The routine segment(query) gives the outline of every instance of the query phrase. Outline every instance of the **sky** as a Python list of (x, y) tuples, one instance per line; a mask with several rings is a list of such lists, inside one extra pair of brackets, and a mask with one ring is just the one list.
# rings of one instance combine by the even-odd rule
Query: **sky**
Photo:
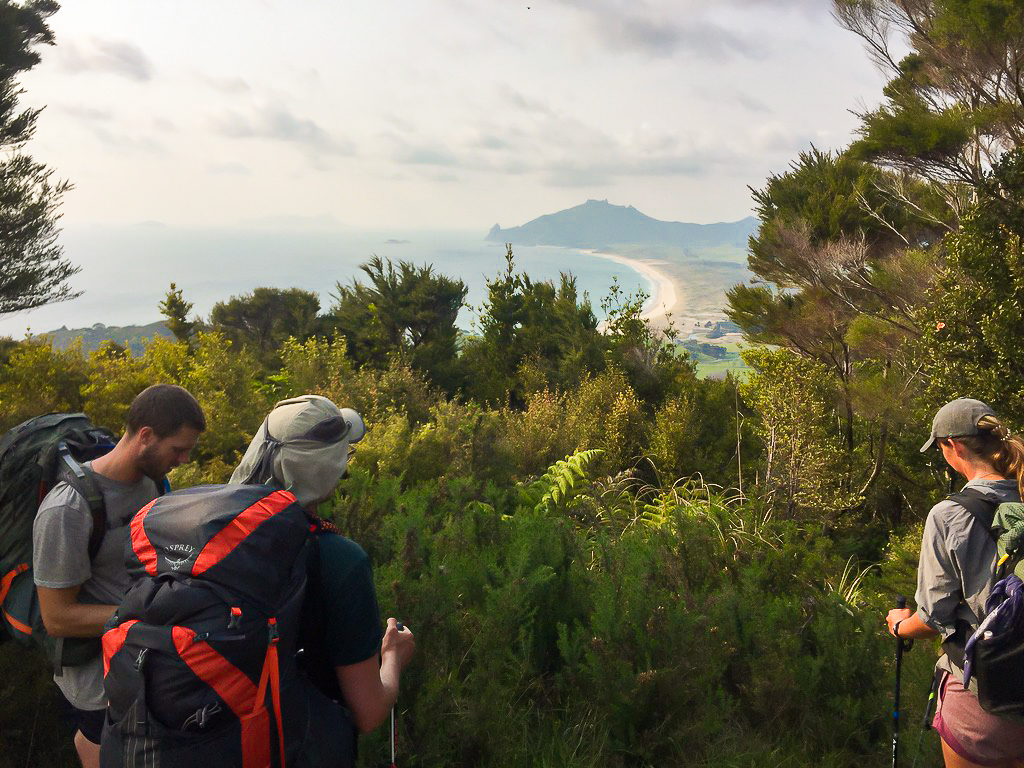
[(738, 220), (752, 213), (751, 191), (811, 146), (841, 150), (854, 138), (858, 111), (879, 103), (883, 82), (856, 37), (835, 23), (826, 0), (356, 0), (70, 0), (49, 20), (58, 44), (42, 49), (42, 63), (21, 78), (23, 105), (47, 107), (27, 151), (75, 185), (62, 206), (65, 227), (157, 225), (179, 228), (432, 229), (486, 232), (495, 222), (506, 228), (595, 198), (632, 206), (657, 219), (703, 223)]

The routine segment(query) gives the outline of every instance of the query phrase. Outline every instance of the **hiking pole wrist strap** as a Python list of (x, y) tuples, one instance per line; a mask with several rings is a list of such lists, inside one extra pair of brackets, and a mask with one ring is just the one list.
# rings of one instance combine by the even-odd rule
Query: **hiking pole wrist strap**
[(899, 642), (902, 644), (903, 650), (910, 650), (913, 645), (913, 639), (905, 638), (901, 637), (899, 633), (900, 625), (910, 617), (898, 620), (893, 626), (893, 633)]

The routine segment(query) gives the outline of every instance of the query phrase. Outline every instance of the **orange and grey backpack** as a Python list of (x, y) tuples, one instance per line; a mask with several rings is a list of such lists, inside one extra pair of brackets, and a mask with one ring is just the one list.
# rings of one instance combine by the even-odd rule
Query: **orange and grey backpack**
[(37, 510), (47, 493), (59, 482), (68, 482), (85, 497), (92, 515), (92, 533), (88, 546), (90, 558), (96, 555), (107, 529), (107, 518), (102, 495), (90, 471), (83, 464), (110, 451), (116, 442), (114, 435), (106, 429), (97, 427), (83, 414), (51, 413), (28, 420), (6, 432), (0, 439), (0, 639), (12, 639), (23, 645), (43, 647), (58, 675), (64, 666), (74, 666), (96, 658), (100, 652), (99, 638), (54, 638), (47, 634), (41, 618), (32, 572), (32, 529)]
[(127, 766), (192, 767), (198, 765), (267, 768), (352, 764), (356, 737), (347, 711), (318, 691), (297, 668), (296, 655), (307, 576), (307, 560), (315, 543), (316, 530), (291, 492), (260, 485), (197, 486), (160, 497), (142, 509), (131, 522), (131, 549), (126, 560), (133, 583), (103, 636), (104, 682), (109, 702), (101, 752), (101, 765), (108, 768)]

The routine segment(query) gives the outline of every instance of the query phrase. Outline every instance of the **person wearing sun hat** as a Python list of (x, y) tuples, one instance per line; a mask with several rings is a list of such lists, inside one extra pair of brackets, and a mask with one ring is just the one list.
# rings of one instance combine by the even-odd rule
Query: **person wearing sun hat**
[(401, 672), (414, 655), (415, 641), (412, 632), (390, 617), (382, 638), (371, 566), (364, 549), (315, 515), (317, 506), (329, 498), (347, 471), (350, 446), (363, 438), (367, 429), (360, 415), (350, 408), (339, 408), (326, 397), (306, 395), (279, 402), (261, 424), (229, 483), (275, 485), (294, 494), (306, 511), (316, 532), (308, 569), (308, 582), (300, 635), (303, 670), (322, 693), (348, 707), (356, 727), (365, 734), (386, 720), (397, 698)]
[(349, 446), (360, 441), (367, 431), (360, 414), (349, 408), (340, 409), (328, 398), (316, 395), (304, 395), (279, 402), (264, 420), (231, 478), (230, 483), (243, 484), (266, 484), (273, 481), (296, 496), (301, 505), (307, 508), (314, 507), (329, 498), (346, 471)]
[(961, 397), (945, 404), (935, 414), (927, 441), (921, 447), (922, 453), (937, 448), (946, 464), (968, 481), (959, 494), (953, 494), (932, 507), (925, 522), (918, 568), (917, 610), (893, 608), (885, 617), (891, 635), (907, 639), (942, 637), (944, 652), (935, 666), (942, 679), (934, 725), (940, 736), (946, 768), (970, 768), (978, 765), (1015, 767), (1024, 764), (1024, 725), (991, 714), (980, 707), (975, 679), (965, 689), (963, 663), (966, 642), (985, 616), (985, 605), (995, 583), (997, 546), (986, 525), (971, 513), (969, 497), (980, 497), (993, 508), (1001, 502), (1019, 502), (1024, 491), (1024, 441), (1006, 428), (986, 402)]

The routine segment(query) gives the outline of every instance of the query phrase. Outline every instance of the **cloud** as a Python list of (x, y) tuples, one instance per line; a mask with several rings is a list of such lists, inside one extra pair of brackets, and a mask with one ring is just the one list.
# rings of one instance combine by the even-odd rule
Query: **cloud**
[(241, 163), (235, 162), (221, 162), (210, 164), (207, 169), (208, 172), (215, 175), (251, 175), (251, 169), (247, 166)]
[(114, 117), (112, 110), (103, 109), (82, 105), (72, 105), (58, 105), (54, 108), (60, 112), (67, 115), (71, 118), (85, 122), (110, 122)]
[(166, 154), (167, 148), (149, 136), (142, 134), (130, 134), (112, 131), (106, 127), (97, 125), (93, 132), (97, 139), (103, 144), (112, 149), (114, 154), (122, 154), (127, 151), (151, 153), (157, 155)]
[(751, 136), (754, 147), (769, 153), (781, 151), (788, 152), (794, 152), (801, 146), (806, 144), (805, 134), (798, 134), (783, 125), (776, 123), (766, 123), (752, 128)]
[(492, 134), (484, 134), (474, 141), (474, 146), (488, 150), (501, 150), (509, 148), (509, 144), (507, 140), (499, 136)]
[(564, 167), (551, 169), (546, 175), (546, 181), (549, 185), (559, 187), (588, 187), (603, 186), (612, 182), (612, 177), (604, 171), (590, 167), (568, 166)]
[(701, 120), (660, 121), (655, 118), (632, 125), (615, 127), (572, 111), (555, 100), (545, 101), (504, 84), (488, 93), (494, 100), (475, 112), (472, 121), (463, 121), (457, 130), (433, 130), (424, 124), (392, 125), (388, 131), (377, 134), (386, 148), (380, 153), (400, 166), (404, 179), (414, 175), (422, 180), (439, 180), (436, 174), (446, 171), (467, 178), (466, 174), (531, 177), (546, 185), (561, 187), (595, 187), (616, 183), (642, 184), (646, 180), (682, 180), (745, 177), (751, 168), (763, 168), (764, 157), (791, 156), (804, 147), (803, 136), (787, 128), (786, 124), (762, 114), (769, 108), (737, 89), (722, 94), (722, 103), (739, 103), (750, 117), (715, 126)]
[(230, 112), (215, 123), (216, 130), (221, 134), (230, 138), (247, 139), (264, 139), (294, 144), (316, 154), (349, 155), (354, 154), (354, 146), (347, 140), (340, 140), (333, 137), (313, 120), (296, 116), (287, 108), (282, 105), (271, 105), (260, 108), (248, 117), (236, 112)]
[(458, 164), (456, 156), (448, 147), (440, 145), (406, 147), (397, 152), (395, 158), (398, 162), (413, 165), (449, 166), (454, 166)]
[(507, 107), (539, 116), (555, 116), (555, 110), (549, 105), (537, 99), (529, 97), (507, 84), (503, 83), (498, 88), (498, 97), (504, 101)]
[(699, 87), (698, 92), (702, 101), (711, 104), (729, 106), (737, 106), (747, 113), (763, 115), (774, 113), (774, 109), (765, 101), (749, 91), (738, 88), (729, 87), (723, 88)]
[(91, 72), (110, 74), (139, 82), (147, 82), (154, 78), (154, 67), (141, 48), (131, 43), (106, 40), (92, 40), (86, 49), (71, 42), (63, 43), (57, 47), (62, 69), (75, 74)]
[[(663, 130), (644, 124), (625, 134), (615, 134), (575, 114), (558, 110), (550, 104), (523, 94), (511, 86), (503, 85), (496, 89), (497, 103), (480, 112), (475, 124), (465, 124), (455, 133), (431, 136), (423, 125), (393, 125), (379, 137), (393, 146), (385, 155), (408, 171), (426, 179), (437, 179), (436, 173), (463, 171), (500, 174), (504, 176), (533, 174), (557, 186), (593, 186), (617, 177), (693, 176), (706, 173), (715, 159), (695, 148), (695, 143), (678, 132)], [(488, 115), (501, 115), (500, 120)]]
[(251, 89), (247, 81), (239, 77), (214, 77), (204, 76), (202, 79), (209, 87), (221, 93), (228, 94), (241, 94), (250, 92)]
[(824, 16), (831, 15), (832, 5), (828, 0), (716, 0), (712, 3), (707, 0), (555, 0), (566, 5), (599, 7), (606, 10), (617, 11), (632, 9), (650, 14), (672, 15), (683, 18), (692, 17), (705, 14), (713, 10), (728, 10), (737, 9), (747, 11), (754, 9), (772, 12), (791, 10), (806, 12), (816, 12)]
[(707, 175), (718, 162), (723, 159), (721, 155), (682, 151), (670, 154), (639, 154), (631, 151), (625, 146), (619, 145), (611, 152), (591, 155), (586, 154), (569, 161), (553, 163), (543, 174), (548, 184), (566, 187), (603, 185), (625, 177), (633, 178), (642, 177), (698, 177)]
[(601, 46), (617, 51), (633, 52), (655, 58), (684, 54), (699, 57), (710, 57), (719, 60), (736, 57), (755, 59), (763, 58), (766, 54), (764, 43), (757, 38), (741, 36), (727, 27), (705, 18), (706, 8), (710, 3), (689, 3), (691, 10), (687, 11), (677, 3), (624, 2), (620, 0), (553, 0), (583, 16), (587, 28)]
[[(745, 10), (751, 9), (772, 11), (773, 9), (786, 10), (795, 10), (803, 13), (808, 16), (831, 16), (832, 10), (832, 3), (825, 0), (715, 0), (722, 7), (734, 7)], [(692, 0), (692, 4), (698, 5), (702, 0)]]

